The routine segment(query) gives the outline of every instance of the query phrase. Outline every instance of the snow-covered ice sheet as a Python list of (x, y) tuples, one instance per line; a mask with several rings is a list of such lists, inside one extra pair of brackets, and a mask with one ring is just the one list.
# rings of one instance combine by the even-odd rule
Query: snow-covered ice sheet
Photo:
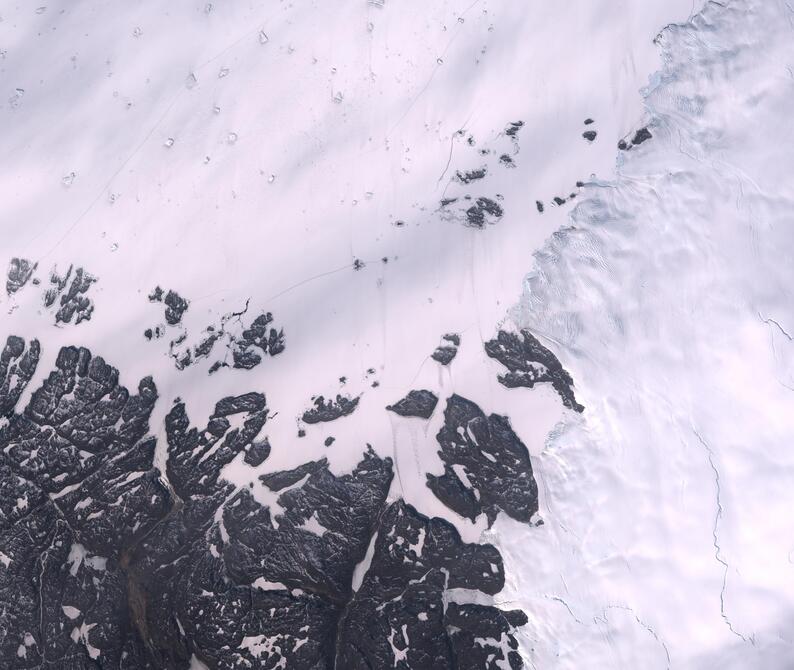
[[(307, 476), (275, 492), (258, 477), (324, 458), (337, 477), (355, 469), (368, 445), (396, 466), (389, 496), (453, 523), (465, 542), (491, 541), (503, 553), (507, 586), (494, 598), (474, 589), (449, 588), (450, 602), (498, 602), (527, 612), (519, 650), (528, 668), (789, 667), (794, 537), (791, 531), (793, 418), (791, 205), (794, 9), (784, 0), (745, 0), (696, 6), (689, 0), (362, 2), (222, 2), (0, 4), (0, 200), (0, 263), (17, 256), (37, 263), (36, 277), (1, 302), (3, 333), (41, 339), (41, 363), (16, 408), (21, 412), (65, 345), (83, 345), (118, 368), (125, 387), (152, 374), (160, 396), (149, 421), (161, 470), (167, 460), (164, 418), (177, 396), (200, 427), (220, 398), (255, 390), (267, 396), (269, 456), (255, 465), (242, 453), (222, 470), (223, 479), (277, 514), (279, 493), (303, 486)], [(544, 525), (462, 518), (430, 492), (425, 475), (444, 472), (436, 438), (452, 393), (473, 400), (486, 413), (505, 414), (531, 455)], [(500, 328), (533, 331), (572, 375), (583, 415), (564, 409), (550, 385), (510, 389), (496, 380), (505, 369), (483, 349)], [(179, 369), (170, 353), (197, 345), (210, 326), (240, 330), (265, 311), (284, 332), (285, 349), (249, 370), (209, 368), (216, 354)], [(71, 324), (43, 300), (53, 266), (62, 276), (72, 264), (97, 279), (88, 288), (90, 319)], [(415, 389), (431, 390), (440, 400), (429, 420), (401, 417), (384, 409)], [(301, 419), (315, 396), (359, 398), (351, 415), (318, 424)], [(288, 639), (249, 630), (240, 648), (256, 659), (289, 648)], [(157, 285), (189, 301), (178, 325), (163, 322), (163, 303), (147, 299)], [(364, 588), (378, 540), (374, 534), (353, 576), (354, 591)], [(450, 332), (460, 337), (452, 363), (442, 366), (430, 356)], [(393, 628), (389, 642), (397, 663), (411, 644), (405, 628)], [(646, 125), (653, 137), (623, 152), (616, 147)], [(84, 622), (77, 637), (92, 654), (103, 648)], [(304, 519), (303, 530), (321, 539), (327, 528), (316, 514)], [(219, 507), (213, 557), (228, 533)], [(214, 666), (197, 650), (189, 649), (192, 667)], [(423, 553), (426, 529), (420, 526), (412, 551)], [(196, 464), (211, 462), (223, 445), (218, 441)], [(464, 466), (453, 465), (459, 480), (470, 484)], [(479, 205), (482, 227), (465, 210)]]
[(665, 30), (660, 40), (665, 64), (644, 96), (653, 140), (622, 155), (615, 180), (595, 181), (565, 228), (540, 251), (514, 318), (557, 345), (562, 362), (574, 376), (586, 414), (563, 419), (536, 460), (546, 532), (529, 534), (503, 518), (496, 526), (513, 576), (513, 596), (533, 614), (528, 641), (536, 667), (583, 668), (789, 668), (794, 662), (791, 627), (794, 604), (792, 503), (794, 499), (794, 383), (792, 225), (794, 214), (794, 137), (789, 113), (794, 107), (794, 10), (785, 2), (710, 3), (694, 21)]
[[(0, 148), (9, 159), (0, 166), (4, 255), (35, 259), (41, 274), (75, 263), (99, 278), (91, 290), (95, 315), (75, 328), (51, 329), (38, 292), (28, 285), (6, 305), (8, 331), (47, 333), (42, 360), (53, 361), (59, 347), (76, 341), (114, 362), (128, 385), (152, 373), (164, 398), (181, 396), (196, 416), (206, 416), (219, 396), (250, 389), (264, 390), (278, 414), (269, 424), (273, 469), (325, 454), (340, 471), (352, 468), (366, 440), (385, 454), (394, 448), (390, 416), (378, 410), (416, 387), (452, 389), (518, 421), (531, 416), (519, 432), (527, 443), (540, 445), (558, 410), (551, 393), (512, 394), (501, 388), (481, 347), (518, 296), (534, 250), (565, 221), (570, 206), (555, 207), (551, 198), (577, 191), (576, 181), (611, 173), (617, 140), (632, 129), (643, 108), (637, 92), (658, 65), (658, 51), (651, 39), (668, 22), (687, 18), (690, 1), (667, 2), (585, 2), (516, 4), (511, 2), (367, 3), (178, 3), (168, 7), (139, 2), (121, 9), (110, 3), (49, 3), (43, 12), (21, 4), (2, 9), (2, 80), (7, 83)], [(163, 317), (145, 298), (156, 285), (176, 290), (192, 302), (183, 320), (192, 341), (205, 326), (250, 303), (251, 314), (270, 310), (287, 337), (286, 351), (250, 372), (231, 371), (206, 380), (206, 364), (177, 373), (166, 354), (168, 338), (146, 343), (142, 333)], [(473, 195), (503, 195), (504, 217), (484, 231), (442, 220), (438, 208), (456, 173), (487, 164), (490, 172)], [(333, 430), (337, 444), (356, 439), (356, 448), (324, 450), (322, 426), (294, 451), (295, 419), (306, 409), (313, 394), (364, 393), (359, 411)], [(459, 332), (464, 342), (454, 366), (444, 370), (428, 358), (445, 332)], [(591, 144), (581, 138), (585, 118), (594, 118), (599, 137)], [(518, 151), (503, 131), (514, 121), (525, 122), (517, 138)], [(497, 156), (506, 152), (516, 161), (513, 170), (500, 165)], [(359, 272), (351, 269), (356, 258), (367, 263)], [(536, 199), (547, 204), (543, 216), (536, 211)], [(154, 410), (162, 418), (167, 401)]]

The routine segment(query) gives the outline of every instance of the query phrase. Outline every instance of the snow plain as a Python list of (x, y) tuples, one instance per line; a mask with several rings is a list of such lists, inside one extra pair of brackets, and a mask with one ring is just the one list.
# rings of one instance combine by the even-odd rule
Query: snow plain
[[(349, 471), (367, 444), (398, 463), (393, 495), (456, 523), (467, 541), (489, 538), (504, 552), (509, 586), (498, 598), (528, 611), (522, 651), (529, 667), (548, 668), (789, 667), (786, 629), (791, 601), (791, 462), (785, 445), (793, 433), (786, 385), (794, 387), (786, 314), (791, 312), (787, 229), (791, 92), (790, 14), (785, 2), (735, 2), (687, 22), (699, 8), (684, 0), (386, 3), (183, 2), (0, 4), (0, 149), (6, 158), (0, 165), (0, 260), (16, 255), (36, 260), (43, 279), (52, 266), (81, 265), (100, 279), (90, 292), (97, 306), (91, 322), (56, 328), (32, 285), (2, 305), (4, 331), (43, 340), (42, 376), (63, 344), (85, 345), (117, 367), (128, 387), (151, 373), (162, 396), (152, 426), (164, 443), (161, 421), (175, 396), (185, 399), (191, 419), (201, 422), (224, 395), (263, 390), (274, 415), (265, 427), (274, 453), (258, 470), (235, 462), (225, 475), (271, 503), (256, 476), (325, 456), (337, 472)], [(436, 441), (444, 399), (456, 391), (487, 411), (506, 414), (534, 457), (545, 526), (530, 529), (501, 518), (491, 531), (456, 517), (425, 488), (425, 472), (441, 472)], [(209, 378), (206, 364), (176, 371), (164, 340), (145, 342), (142, 330), (162, 321), (161, 308), (145, 298), (156, 284), (177, 290), (192, 302), (184, 320), (189, 339), (231, 310), (271, 311), (286, 335), (286, 351), (250, 371), (223, 370)], [(568, 417), (549, 388), (505, 390), (481, 345), (503, 324), (529, 325), (572, 372), (586, 414)], [(503, 197), (503, 220), (480, 231), (441, 217), (438, 202), (456, 188), (453, 173), (485, 166), (489, 173), (472, 194)], [(362, 395), (355, 414), (297, 436), (297, 419), (316, 393)], [(382, 409), (414, 387), (431, 389), (443, 399), (430, 422), (399, 418)], [(463, 344), (449, 369), (428, 358), (444, 332), (460, 332)], [(650, 119), (654, 140), (617, 159), (616, 142)], [(552, 197), (576, 191), (582, 206), (553, 206)], [(516, 144), (503, 134), (508, 122), (525, 121)], [(599, 135), (592, 144), (581, 137), (588, 116)], [(517, 167), (506, 169), (495, 158), (510, 151)]]
[(563, 364), (572, 372), (588, 410), (580, 421), (567, 416), (536, 461), (545, 501), (540, 508), (549, 534), (524, 533), (505, 522), (498, 529), (516, 568), (515, 598), (535, 617), (531, 645), (536, 667), (585, 668), (791, 668), (794, 664), (791, 623), (794, 589), (792, 504), (794, 500), (794, 397), (794, 350), (792, 346), (792, 173), (794, 86), (794, 12), (788, 2), (709, 3), (695, 21), (666, 30), (660, 40), (665, 64), (644, 96), (654, 140), (623, 155), (616, 180), (595, 182), (570, 223), (540, 251), (514, 318), (561, 346)]
[[(8, 84), (2, 151), (13, 159), (0, 166), (4, 250), (38, 261), (40, 274), (75, 263), (97, 276), (94, 319), (77, 327), (50, 328), (37, 292), (27, 287), (6, 306), (10, 331), (46, 334), (41, 375), (62, 345), (79, 341), (118, 366), (128, 386), (152, 373), (165, 400), (158, 409), (164, 415), (173, 396), (185, 399), (192, 417), (205, 417), (219, 397), (249, 389), (264, 390), (276, 415), (266, 429), (275, 448), (267, 467), (276, 469), (326, 454), (341, 472), (355, 464), (367, 440), (384, 453), (411, 448), (409, 434), (426, 446), (417, 457), (439, 468), (432, 439), (408, 431), (395, 446), (391, 416), (379, 410), (415, 387), (463, 393), (488, 410), (510, 414), (526, 442), (540, 445), (559, 415), (556, 398), (545, 390), (524, 394), (502, 390), (481, 347), (517, 299), (534, 250), (565, 221), (569, 209), (550, 206), (539, 216), (533, 203), (573, 191), (575, 181), (613, 170), (615, 140), (630, 130), (642, 111), (638, 90), (659, 62), (652, 38), (668, 20), (686, 18), (687, 3), (624, 4), (617, 13), (610, 3), (522, 7), (509, 3), (366, 4), (266, 3), (231, 6), (184, 2), (165, 11), (153, 3), (133, 3), (121, 12), (114, 3), (50, 4), (41, 13), (28, 6), (8, 6), (2, 11), (3, 78)], [(226, 371), (207, 382), (206, 365), (176, 372), (162, 342), (145, 343), (142, 329), (163, 319), (145, 297), (156, 284), (179, 291), (192, 302), (184, 320), (190, 337), (251, 299), (251, 310), (269, 310), (286, 333), (287, 351), (251, 372)], [(481, 166), (480, 147), (512, 146), (503, 135), (507, 123), (523, 119), (515, 170), (493, 170), (483, 194), (502, 193), (506, 215), (499, 224), (480, 231), (440, 219), (437, 208), (455, 172)], [(344, 448), (324, 449), (322, 426), (297, 444), (295, 418), (309, 406), (312, 394), (365, 392), (357, 413), (329, 427)], [(447, 371), (428, 358), (444, 332), (460, 332), (463, 342), (458, 359)], [(602, 138), (589, 146), (581, 137), (585, 117), (595, 118)], [(423, 472), (418, 487), (406, 497), (426, 495)], [(371, 389), (370, 366), (377, 370), (378, 390)], [(367, 264), (360, 272), (351, 268), (357, 257)]]

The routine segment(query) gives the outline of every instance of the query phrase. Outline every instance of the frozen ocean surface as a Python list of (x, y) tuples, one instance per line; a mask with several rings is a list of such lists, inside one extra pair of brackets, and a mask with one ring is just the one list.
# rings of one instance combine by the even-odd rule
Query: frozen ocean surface
[[(38, 365), (26, 366), (16, 343), (8, 344), (0, 370), (0, 600), (14, 604), (0, 614), (0, 668), (132, 668), (562, 668), (791, 668), (794, 612), (794, 352), (792, 233), (794, 170), (794, 6), (783, 0), (635, 0), (370, 2), (84, 2), (0, 3), (0, 263), (9, 262), (10, 285), (0, 298), (1, 335), (40, 340)], [(86, 347), (118, 369), (118, 385), (100, 400), (43, 394), (71, 345)], [(545, 364), (520, 362), (513, 380), (555, 370), (548, 383), (504, 383), (494, 337), (531, 330)], [(95, 363), (96, 379), (116, 379)], [(257, 345), (242, 345), (260, 324)]]

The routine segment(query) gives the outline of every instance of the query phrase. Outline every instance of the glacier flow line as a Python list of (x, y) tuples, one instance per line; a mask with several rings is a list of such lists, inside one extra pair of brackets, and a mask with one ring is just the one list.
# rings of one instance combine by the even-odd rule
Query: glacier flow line
[(779, 331), (790, 341), (794, 341), (794, 337), (786, 331), (783, 327), (779, 322), (772, 318), (764, 318), (764, 317), (759, 310), (758, 315), (759, 319), (764, 323), (768, 325), (772, 325), (776, 326)]
[[(388, 140), (392, 135), (396, 129), (409, 114), (418, 100), (427, 90), (430, 86), (436, 74), (443, 63), (443, 59), (450, 47), (457, 38), (461, 30), (459, 22), (453, 35), (447, 43), (438, 59), (436, 64), (422, 88), (412, 99), (403, 113), (390, 129), (387, 133), (385, 139)], [(459, 18), (464, 18), (481, 0), (475, 0), (460, 14)]]
[(81, 212), (71, 223), (64, 232), (57, 240), (38, 260), (42, 260), (48, 258), (70, 235), (78, 225), (93, 208), (103, 195), (108, 192), (114, 180), (148, 142), (154, 133), (170, 112), (181, 95), (179, 90), (171, 99), (162, 113), (148, 131), (116, 169), (97, 192), (95, 196)]
[(727, 578), (729, 567), (728, 563), (723, 557), (718, 535), (720, 522), (722, 518), (724, 510), (722, 503), (720, 473), (715, 463), (713, 450), (694, 427), (691, 429), (706, 452), (709, 465), (714, 475), (716, 491), (716, 503), (717, 507), (712, 530), (713, 545), (715, 552), (715, 559), (723, 566), (723, 572), (720, 596), (720, 611), (723, 619), (731, 632), (745, 642), (755, 643), (752, 636), (748, 637), (737, 631), (730, 620), (725, 609), (725, 595), (727, 587)]
[[(120, 164), (86, 207), (71, 223), (63, 234), (47, 252), (39, 258), (45, 259), (51, 255), (70, 235), (77, 226), (94, 207), (103, 195), (108, 192), (115, 179), (148, 142), (154, 133), (161, 125), (183, 93), (185, 88), (180, 87), (172, 97), (161, 114), (140, 141)], [(233, 41), (207, 60), (196, 67), (194, 72), (198, 72), (243, 42), (247, 37), (260, 32), (261, 28), (258, 25), (256, 29), (246, 31), (242, 36)], [(275, 15), (275, 11), (266, 19), (262, 25), (268, 24)]]
[[(760, 311), (757, 312), (758, 316), (761, 322), (769, 326), (771, 331), (770, 343), (773, 357), (777, 359), (778, 355), (773, 334), (774, 330), (771, 326), (775, 326), (780, 333), (790, 342), (794, 342), (794, 338), (779, 322), (772, 318), (765, 318)], [(782, 381), (776, 376), (776, 381), (783, 387), (790, 391), (794, 391), (794, 387)]]
[(606, 606), (603, 610), (603, 615), (604, 619), (607, 619), (607, 610), (612, 609), (623, 610), (630, 613), (637, 623), (649, 633), (661, 647), (665, 653), (666, 659), (667, 670), (670, 670), (671, 666), (671, 657), (667, 646), (663, 639), (659, 637), (659, 636), (653, 627), (638, 616), (632, 607), (624, 605), (612, 604)]

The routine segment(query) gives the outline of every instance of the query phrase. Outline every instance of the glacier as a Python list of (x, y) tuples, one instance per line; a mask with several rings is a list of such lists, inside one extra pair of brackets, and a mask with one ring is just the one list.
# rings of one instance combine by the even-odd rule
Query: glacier
[(616, 180), (595, 181), (565, 227), (540, 252), (513, 318), (557, 345), (561, 360), (573, 374), (588, 411), (581, 419), (566, 418), (554, 431), (537, 461), (545, 502), (540, 504), (554, 540), (504, 532), (515, 545), (512, 561), (523, 566), (513, 592), (538, 621), (532, 640), (537, 667), (787, 668), (794, 662), (789, 626), (792, 598), (791, 484), (794, 466), (789, 447), (794, 430), (792, 397), (794, 362), (789, 321), (792, 305), (790, 136), (786, 117), (794, 102), (792, 71), (792, 6), (783, 2), (711, 2), (690, 22), (667, 28), (659, 38), (664, 64), (643, 95), (653, 142), (620, 155)]
[(794, 7), (784, 0), (516, 3), (501, 0), (343, 3), (291, 2), (184, 2), (0, 4), (0, 133), (1, 262), (8, 262), (0, 368), (0, 574), (0, 666), (14, 668), (625, 668), (790, 667), (794, 662), (787, 619), (792, 602), (790, 508), (794, 465), (786, 447), (794, 433), (789, 212)]

